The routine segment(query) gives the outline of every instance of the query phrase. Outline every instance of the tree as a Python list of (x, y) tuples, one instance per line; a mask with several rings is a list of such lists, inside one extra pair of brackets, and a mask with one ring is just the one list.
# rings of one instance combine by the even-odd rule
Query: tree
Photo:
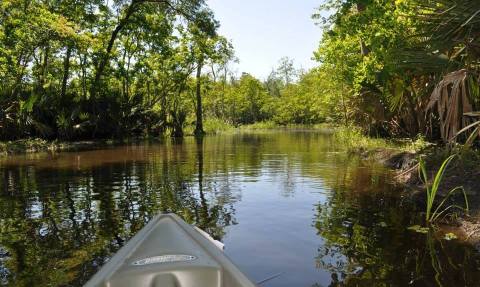
[(294, 66), (294, 64), (293, 60), (287, 57), (284, 57), (279, 60), (277, 71), (277, 74), (282, 78), (283, 82), (284, 85), (288, 85), (292, 83), (296, 77), (297, 76), (297, 72)]
[[(109, 2), (100, 0), (76, 1), (41, 1), (9, 0), (0, 4), (0, 74), (3, 84), (0, 88), (0, 139), (13, 139), (33, 136), (67, 139), (108, 137), (149, 133), (160, 134), (172, 129), (172, 134), (181, 135), (182, 125), (191, 109), (179, 108), (191, 103), (186, 91), (195, 63), (202, 63), (201, 53), (206, 64), (217, 57), (216, 53), (223, 53), (227, 43), (214, 33), (217, 24), (204, 2), (200, 0), (138, 0)], [(183, 32), (193, 26), (197, 27), (195, 43), (206, 43), (195, 46), (191, 34)], [(222, 44), (212, 46), (215, 41)]]
[(196, 81), (195, 102), (195, 110), (196, 118), (194, 134), (198, 137), (204, 135), (203, 124), (202, 86), (202, 68), (210, 61), (213, 63), (226, 63), (233, 55), (233, 50), (230, 43), (224, 38), (218, 35), (217, 31), (219, 24), (214, 18), (212, 11), (208, 10), (204, 10), (201, 17), (199, 17), (199, 21), (190, 25), (189, 29), (191, 36), (193, 54), (196, 60), (196, 72), (195, 77)]
[(275, 97), (280, 97), (280, 92), (284, 85), (281, 78), (278, 77), (278, 72), (274, 70), (273, 69), (267, 78), (268, 79), (264, 82), (270, 95), (274, 96)]
[(270, 99), (271, 99), (264, 86), (259, 80), (248, 74), (244, 73), (239, 80), (239, 81), (234, 84), (228, 92), (226, 98), (228, 112), (229, 110), (230, 121), (236, 125), (243, 124), (249, 124), (268, 119), (270, 117), (270, 113), (269, 109), (272, 107)]

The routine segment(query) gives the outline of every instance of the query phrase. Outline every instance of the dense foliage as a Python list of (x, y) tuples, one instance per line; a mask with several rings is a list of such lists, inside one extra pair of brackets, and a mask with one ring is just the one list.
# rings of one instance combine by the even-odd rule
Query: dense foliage
[[(472, 121), (470, 112), (479, 108), (480, 42), (479, 15), (480, 1), (422, 0), (332, 0), (321, 6), (319, 13), (314, 16), (323, 24), (326, 30), (316, 57), (324, 69), (332, 69), (341, 77), (331, 79), (345, 86), (346, 107), (345, 120), (357, 123), (372, 133), (378, 133), (391, 136), (412, 136), (423, 134), (432, 138), (454, 139), (458, 131)], [(323, 17), (325, 10), (330, 10), (329, 17)]]
[[(218, 26), (211, 12), (202, 0), (159, 0), (103, 1), (99, 0), (79, 1), (7, 0), (0, 3), (0, 74), (2, 82), (0, 89), (0, 138), (11, 139), (33, 136), (68, 139), (83, 137), (105, 137), (148, 132), (161, 133), (168, 127), (172, 127), (173, 132), (181, 135), (181, 127), (185, 119), (187, 106), (193, 99), (181, 95), (188, 93), (191, 84), (191, 73), (196, 70), (201, 72), (203, 65), (221, 62), (232, 54), (230, 44), (216, 33)], [(198, 88), (201, 81), (197, 76)]]
[(329, 0), (322, 4), (314, 17), (324, 30), (319, 49), (313, 54), (320, 65), (308, 71), (296, 70), (291, 59), (285, 58), (280, 60), (276, 69), (263, 81), (244, 72), (240, 77), (229, 71), (235, 59), (232, 45), (217, 33), (219, 24), (203, 0), (121, 0), (113, 1), (91, 0), (85, 1), (5, 0), (0, 5), (0, 140), (34, 137), (68, 139), (167, 134), (182, 137), (186, 126), (195, 126), (195, 135), (203, 135), (203, 119), (231, 124), (235, 126), (265, 121), (281, 124), (312, 124), (324, 122), (361, 126), (367, 133), (384, 136), (416, 136), (420, 134), (432, 139), (454, 140), (467, 138), (478, 125), (468, 126), (477, 121), (480, 104), (479, 80), (480, 74), (480, 5), (478, 1), (422, 0)]

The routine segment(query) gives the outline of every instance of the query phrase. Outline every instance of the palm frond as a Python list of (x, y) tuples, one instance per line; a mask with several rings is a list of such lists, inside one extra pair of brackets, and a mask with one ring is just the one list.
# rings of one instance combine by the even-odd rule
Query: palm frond
[(430, 42), (433, 50), (448, 51), (450, 59), (456, 59), (462, 57), (468, 56), (478, 57), (480, 49), (480, 1), (472, 0), (416, 0), (415, 4), (418, 10), (418, 18), (425, 27), (424, 31)]
[(427, 110), (432, 110), (436, 105), (440, 123), (440, 128), (442, 139), (447, 142), (455, 139), (457, 135), (462, 129), (470, 124), (470, 118), (463, 116), (467, 113), (473, 112), (473, 108), (471, 102), (469, 94), (469, 72), (464, 69), (450, 73), (444, 76), (442, 80), (438, 83), (433, 92), (428, 103)]

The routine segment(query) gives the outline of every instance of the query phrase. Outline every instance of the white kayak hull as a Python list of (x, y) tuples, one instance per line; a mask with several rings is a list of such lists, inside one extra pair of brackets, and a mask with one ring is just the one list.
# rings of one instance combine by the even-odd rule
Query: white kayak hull
[(122, 287), (126, 286), (151, 287), (256, 287), (253, 283), (226, 257), (214, 240), (204, 235), (175, 215), (171, 214), (163, 214), (155, 217), (122, 248), (86, 283), (85, 287)]

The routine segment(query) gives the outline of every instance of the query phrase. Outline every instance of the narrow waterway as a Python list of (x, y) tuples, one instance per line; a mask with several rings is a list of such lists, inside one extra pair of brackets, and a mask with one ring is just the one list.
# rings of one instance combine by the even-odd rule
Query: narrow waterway
[(200, 227), (225, 244), (225, 252), (247, 276), (256, 282), (281, 272), (281, 275), (261, 286), (480, 286), (480, 252), (473, 247), (455, 240), (449, 241), (406, 230), (409, 226), (420, 223), (419, 211), (406, 198), (402, 190), (394, 185), (390, 172), (374, 162), (363, 161), (347, 153), (333, 141), (330, 135), (312, 131), (277, 131), (214, 136), (207, 137), (201, 142), (188, 137), (182, 141), (146, 142), (86, 151), (15, 156), (0, 159), (0, 286), (82, 286), (103, 263), (158, 212), (175, 212), (187, 221)]

